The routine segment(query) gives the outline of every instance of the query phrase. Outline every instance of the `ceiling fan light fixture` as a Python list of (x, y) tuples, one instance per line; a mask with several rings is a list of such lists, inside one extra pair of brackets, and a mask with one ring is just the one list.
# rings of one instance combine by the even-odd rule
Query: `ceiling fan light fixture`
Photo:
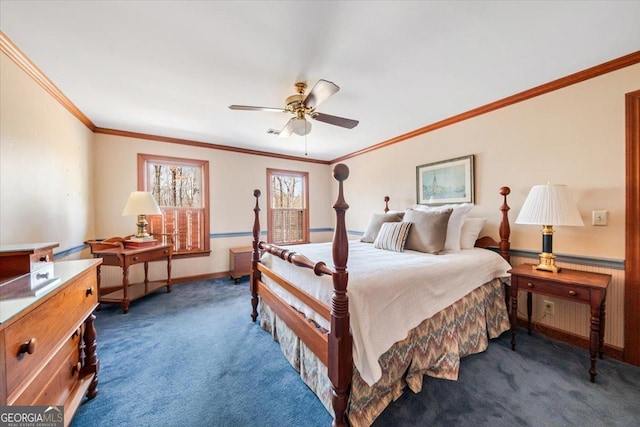
[(309, 134), (311, 130), (311, 123), (304, 119), (296, 118), (291, 119), (291, 125), (292, 133), (302, 136)]
[(232, 105), (228, 107), (233, 110), (258, 111), (269, 111), (290, 113), (294, 115), (280, 131), (268, 131), (268, 133), (277, 135), (282, 138), (286, 138), (294, 134), (301, 136), (305, 136), (310, 133), (312, 127), (310, 122), (307, 118), (344, 128), (351, 129), (358, 125), (359, 121), (322, 113), (315, 111), (317, 107), (341, 89), (335, 84), (329, 81), (321, 79), (314, 85), (309, 94), (305, 95), (305, 91), (307, 87), (306, 83), (300, 82), (295, 85), (297, 93), (288, 97), (285, 102), (286, 106), (283, 108), (261, 107), (242, 105)]

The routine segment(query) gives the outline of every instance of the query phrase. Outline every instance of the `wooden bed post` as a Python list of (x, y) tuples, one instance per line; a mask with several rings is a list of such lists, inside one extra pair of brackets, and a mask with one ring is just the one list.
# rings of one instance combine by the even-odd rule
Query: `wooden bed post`
[(333, 258), (335, 271), (333, 277), (334, 292), (332, 297), (331, 320), (331, 330), (328, 336), (328, 375), (331, 382), (332, 394), (332, 405), (335, 415), (333, 426), (346, 426), (346, 412), (350, 385), (353, 373), (353, 358), (352, 339), (350, 331), (349, 303), (347, 293), (348, 274), (347, 270), (348, 250), (348, 240), (345, 222), (345, 213), (349, 207), (343, 197), (343, 181), (348, 178), (349, 170), (345, 164), (339, 164), (334, 167), (333, 173), (334, 177), (339, 183), (338, 197), (333, 207), (336, 213), (336, 227), (333, 242)]
[(390, 200), (390, 198), (389, 196), (385, 196), (384, 198), (385, 204), (385, 208), (384, 210), (385, 214), (388, 213), (389, 209), (389, 205), (388, 204)]
[(258, 269), (257, 265), (260, 259), (259, 245), (260, 235), (260, 231), (259, 212), (260, 214), (259, 199), (261, 193), (259, 189), (255, 189), (253, 193), (256, 200), (254, 210), (253, 241), (252, 263), (250, 283), (250, 287), (252, 310), (251, 317), (253, 322), (256, 322), (258, 314), (257, 308), (258, 306), (258, 283), (261, 279), (261, 273)]
[(500, 208), (502, 215), (502, 219), (500, 225), (499, 231), (500, 237), (499, 248), (500, 254), (506, 261), (510, 263), (510, 227), (508, 217), (508, 212), (510, 208), (507, 203), (507, 195), (510, 194), (510, 188), (505, 186), (500, 188), (500, 193), (503, 197), (503, 203)]
[[(510, 193), (510, 188), (505, 186), (500, 188), (500, 193), (503, 197), (503, 203), (500, 207), (500, 211), (502, 212), (502, 217), (499, 229), (500, 240), (499, 245), (499, 253), (510, 265), (510, 228), (508, 216), (508, 212), (510, 208), (507, 203), (507, 197)], [(510, 289), (506, 282), (503, 284), (505, 304), (508, 312), (512, 306), (509, 301)]]

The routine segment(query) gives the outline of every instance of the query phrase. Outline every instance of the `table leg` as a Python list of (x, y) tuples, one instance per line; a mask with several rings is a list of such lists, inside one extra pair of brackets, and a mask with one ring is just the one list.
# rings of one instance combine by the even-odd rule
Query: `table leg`
[(590, 343), (590, 356), (591, 366), (589, 370), (592, 384), (593, 382), (594, 384), (596, 375), (596, 370), (595, 366), (600, 343), (600, 313), (601, 307), (591, 305), (591, 320)]
[(123, 277), (122, 281), (123, 287), (123, 300), (121, 304), (123, 311), (125, 315), (128, 311), (130, 303), (128, 293), (129, 284), (128, 277), (128, 271), (129, 267), (128, 265), (124, 265), (122, 269), (123, 269)]
[(167, 259), (167, 292), (170, 293), (171, 291), (172, 284), (171, 279), (171, 257), (170, 255)]
[(600, 308), (600, 320), (599, 343), (599, 358), (603, 360), (604, 350), (604, 344), (605, 322), (605, 314), (606, 296), (602, 302)]
[(528, 321), (527, 325), (528, 331), (528, 335), (531, 335), (532, 327), (531, 318), (532, 320), (532, 294), (531, 292), (527, 292), (527, 311)]
[(517, 318), (517, 303), (518, 289), (517, 282), (512, 280), (511, 287), (511, 311), (510, 315), (511, 325), (511, 335), (512, 333), (511, 340), (512, 350), (515, 351), (516, 347), (516, 340)]
[(149, 293), (148, 292), (148, 262), (144, 262), (144, 276), (145, 294)]

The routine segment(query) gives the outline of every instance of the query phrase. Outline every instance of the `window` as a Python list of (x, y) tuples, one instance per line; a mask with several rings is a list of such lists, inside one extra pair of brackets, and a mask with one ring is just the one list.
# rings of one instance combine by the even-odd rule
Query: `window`
[(208, 255), (210, 251), (209, 230), (209, 219), (208, 162), (204, 161), (142, 154), (138, 154), (138, 188), (143, 191), (151, 192), (164, 214), (150, 216), (150, 233), (163, 233), (173, 236), (174, 256), (187, 256)]
[(268, 192), (267, 196), (268, 202), (267, 216), (268, 224), (268, 241), (277, 244), (292, 244), (309, 242), (308, 190), (308, 172), (301, 172), (267, 169)]

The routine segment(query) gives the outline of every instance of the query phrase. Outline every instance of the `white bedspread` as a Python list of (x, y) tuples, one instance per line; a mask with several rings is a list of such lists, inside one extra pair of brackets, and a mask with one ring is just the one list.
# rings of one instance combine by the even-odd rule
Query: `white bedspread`
[[(476, 248), (452, 254), (434, 255), (411, 251), (400, 253), (373, 248), (372, 244), (351, 240), (349, 244), (349, 258), (347, 263), (349, 275), (347, 291), (349, 302), (354, 362), (364, 381), (372, 386), (382, 375), (377, 359), (396, 342), (405, 338), (410, 330), (426, 319), (455, 302), (486, 282), (498, 277), (509, 277), (507, 271), (511, 267), (503, 258), (493, 251)], [(263, 263), (275, 272), (331, 307), (333, 284), (330, 276), (317, 277), (310, 269), (296, 267), (267, 253), (263, 258)], [(290, 246), (288, 249), (304, 255), (315, 262), (322, 261), (332, 268), (331, 242), (325, 243)], [(324, 327), (330, 329), (329, 323), (277, 286), (273, 286), (275, 292), (287, 302)]]

